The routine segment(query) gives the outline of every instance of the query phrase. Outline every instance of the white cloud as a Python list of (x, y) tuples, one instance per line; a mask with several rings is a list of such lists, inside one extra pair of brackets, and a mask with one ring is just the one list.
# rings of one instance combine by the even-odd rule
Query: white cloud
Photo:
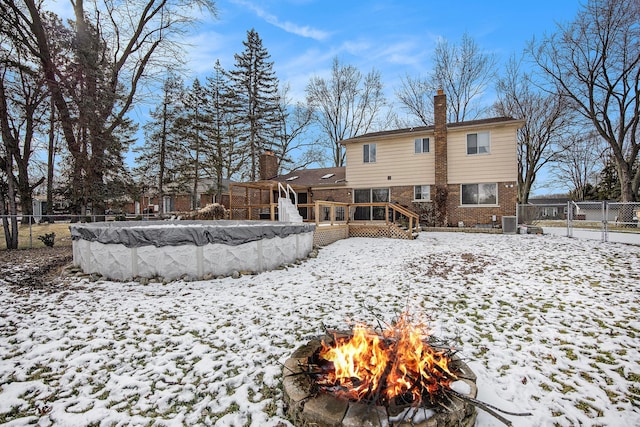
[(267, 12), (260, 7), (248, 1), (242, 0), (233, 0), (233, 3), (251, 10), (258, 16), (267, 22), (289, 33), (297, 35), (302, 37), (309, 38), (320, 41), (327, 39), (330, 35), (330, 33), (325, 31), (313, 28), (309, 26), (302, 26), (288, 21), (282, 22), (278, 17)]

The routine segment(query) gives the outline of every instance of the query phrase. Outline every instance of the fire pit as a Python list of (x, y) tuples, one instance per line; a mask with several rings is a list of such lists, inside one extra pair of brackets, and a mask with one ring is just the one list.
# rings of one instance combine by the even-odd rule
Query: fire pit
[(477, 415), (474, 403), (477, 391), (475, 374), (451, 349), (432, 347), (419, 328), (414, 328), (403, 314), (396, 323), (380, 333), (361, 325), (346, 333), (332, 333), (321, 339), (314, 339), (296, 350), (285, 363), (283, 386), (288, 415), (294, 424), (300, 427), (350, 427), (361, 426), (400, 427), (473, 426)]

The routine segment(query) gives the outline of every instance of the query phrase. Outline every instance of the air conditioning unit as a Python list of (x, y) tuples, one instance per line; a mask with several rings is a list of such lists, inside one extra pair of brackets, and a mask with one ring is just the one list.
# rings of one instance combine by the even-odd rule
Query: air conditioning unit
[(516, 234), (517, 232), (517, 224), (516, 217), (514, 216), (502, 216), (502, 226), (503, 234)]

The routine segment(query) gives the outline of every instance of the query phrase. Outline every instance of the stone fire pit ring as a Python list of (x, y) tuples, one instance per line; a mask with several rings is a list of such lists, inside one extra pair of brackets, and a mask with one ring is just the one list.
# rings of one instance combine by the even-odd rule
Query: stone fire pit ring
[[(299, 427), (450, 427), (470, 427), (475, 424), (477, 413), (475, 406), (458, 398), (453, 398), (448, 412), (437, 412), (432, 416), (420, 422), (400, 421), (390, 421), (390, 416), (386, 408), (380, 406), (372, 407), (362, 403), (350, 402), (325, 393), (315, 396), (311, 396), (311, 380), (308, 375), (303, 374), (303, 367), (313, 354), (321, 348), (321, 341), (317, 338), (298, 348), (285, 363), (283, 369), (283, 391), (287, 414), (292, 422)], [(477, 395), (476, 376), (470, 368), (460, 358), (454, 357), (453, 365), (462, 372), (463, 379), (459, 379), (468, 385), (469, 392), (465, 396), (475, 399)]]

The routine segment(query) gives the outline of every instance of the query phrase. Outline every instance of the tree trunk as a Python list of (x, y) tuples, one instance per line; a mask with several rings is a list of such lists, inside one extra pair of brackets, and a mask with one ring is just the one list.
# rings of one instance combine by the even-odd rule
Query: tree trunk
[[(47, 190), (46, 209), (46, 213), (49, 217), (54, 214), (53, 207), (54, 203), (53, 198), (53, 183), (54, 173), (55, 151), (55, 106), (52, 98), (51, 97), (50, 114), (50, 122), (48, 148), (47, 171)], [(51, 217), (48, 221), (52, 222)]]
[(18, 234), (19, 230), (18, 226), (15, 181), (13, 175), (13, 163), (10, 155), (8, 155), (5, 164), (5, 172), (7, 176), (6, 197), (8, 207), (8, 211), (5, 207), (5, 197), (4, 193), (0, 199), (0, 215), (2, 215), (2, 219), (6, 245), (7, 249), (18, 249)]

